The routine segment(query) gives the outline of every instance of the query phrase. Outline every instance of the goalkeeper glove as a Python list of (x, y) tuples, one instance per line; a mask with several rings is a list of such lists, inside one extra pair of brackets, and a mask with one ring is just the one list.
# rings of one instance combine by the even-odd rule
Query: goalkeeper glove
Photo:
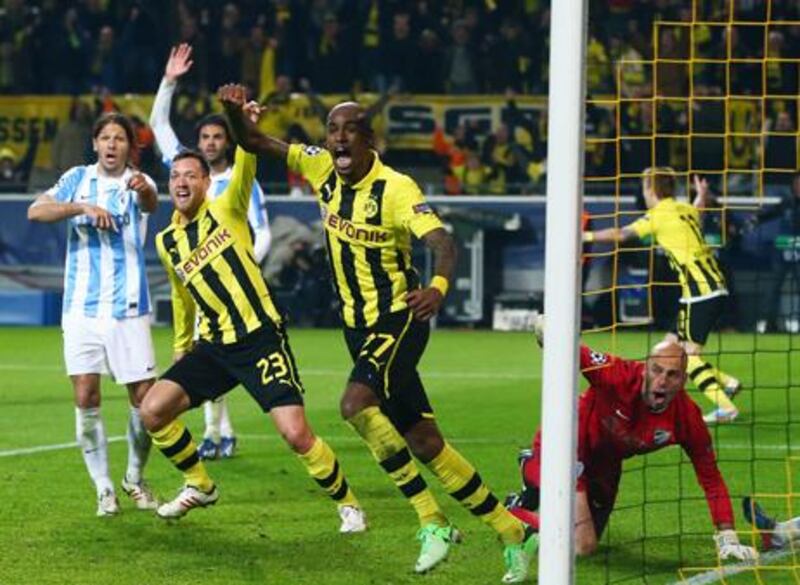
[(544, 332), (545, 322), (545, 316), (535, 311), (533, 318), (533, 329), (535, 336), (537, 342), (540, 347), (543, 347)]
[(738, 537), (735, 531), (731, 529), (719, 530), (713, 537), (716, 545), (717, 550), (720, 560), (725, 560), (732, 558), (742, 561), (750, 561), (758, 558), (758, 554), (754, 548), (740, 544)]

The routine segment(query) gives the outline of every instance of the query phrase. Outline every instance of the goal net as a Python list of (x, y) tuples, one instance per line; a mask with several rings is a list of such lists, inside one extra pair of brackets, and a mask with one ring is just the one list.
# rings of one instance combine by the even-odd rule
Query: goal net
[[(798, 177), (798, 106), (800, 102), (800, 3), (777, 0), (686, 0), (679, 8), (668, 2), (642, 4), (642, 10), (666, 10), (653, 24), (647, 53), (637, 48), (634, 30), (625, 40), (611, 42), (614, 76), (613, 96), (588, 95), (586, 115), (585, 208), (589, 228), (622, 227), (645, 214), (640, 184), (645, 167), (672, 167), (677, 178), (677, 198), (693, 201), (695, 175), (708, 182), (712, 195), (701, 213), (703, 233), (723, 268), (731, 292), (725, 312), (703, 351), (704, 359), (741, 380), (743, 390), (734, 398), (740, 414), (733, 422), (710, 426), (720, 467), (730, 492), (740, 541), (762, 549), (762, 538), (743, 518), (742, 498), (750, 495), (780, 521), (800, 515), (797, 489), (800, 465), (800, 359), (800, 239), (791, 218), (800, 216), (800, 181)], [(678, 447), (627, 460), (617, 503), (595, 557), (578, 563), (578, 583), (800, 583), (800, 567), (794, 545), (764, 553), (757, 564), (722, 562), (716, 556), (708, 507), (689, 460)], [(587, 245), (584, 251), (583, 339), (587, 344), (630, 358), (641, 358), (675, 323), (680, 287), (663, 251), (651, 241), (636, 241), (629, 245)], [(687, 390), (706, 413), (715, 407), (690, 382)], [(589, 60), (589, 74), (603, 63)]]

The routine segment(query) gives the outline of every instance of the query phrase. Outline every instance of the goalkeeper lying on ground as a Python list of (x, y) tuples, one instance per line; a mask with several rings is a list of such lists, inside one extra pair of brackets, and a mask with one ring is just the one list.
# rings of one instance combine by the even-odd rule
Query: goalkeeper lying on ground
[[(578, 470), (575, 527), (575, 545), (577, 555), (592, 555), (612, 511), (620, 483), (623, 460), (636, 455), (649, 453), (674, 444), (680, 445), (691, 459), (699, 483), (704, 491), (716, 532), (714, 538), (720, 559), (754, 560), (758, 555), (753, 548), (741, 545), (734, 529), (734, 520), (728, 490), (717, 466), (711, 439), (700, 410), (685, 391), (687, 355), (679, 343), (664, 340), (653, 347), (646, 362), (632, 361), (593, 351), (584, 345), (580, 350), (581, 371), (591, 386), (579, 397)], [(521, 456), (524, 490), (507, 501), (510, 511), (537, 531), (539, 527), (538, 515), (541, 453), (540, 431), (535, 437), (532, 448)], [(537, 322), (537, 338), (541, 341), (543, 321)]]

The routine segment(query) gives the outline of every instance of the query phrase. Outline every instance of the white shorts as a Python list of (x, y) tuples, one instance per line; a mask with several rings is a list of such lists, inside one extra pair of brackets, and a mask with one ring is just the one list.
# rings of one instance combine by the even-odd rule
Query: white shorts
[(95, 318), (69, 314), (62, 317), (62, 327), (64, 342), (64, 358), (68, 375), (93, 374), (110, 374), (118, 384), (126, 384), (155, 378), (157, 375), (154, 351), (150, 329), (150, 316), (146, 315), (124, 319), (104, 318)]

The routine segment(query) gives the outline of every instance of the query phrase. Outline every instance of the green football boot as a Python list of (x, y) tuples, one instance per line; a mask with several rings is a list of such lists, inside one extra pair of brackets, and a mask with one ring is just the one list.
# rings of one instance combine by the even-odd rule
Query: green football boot
[(507, 545), (504, 550), (504, 559), (506, 568), (506, 572), (501, 581), (506, 584), (519, 583), (525, 581), (528, 577), (531, 562), (538, 551), (539, 541), (539, 534), (531, 532), (522, 543)]
[(433, 568), (447, 557), (451, 544), (461, 542), (461, 537), (460, 532), (452, 525), (444, 526), (440, 526), (434, 523), (430, 523), (420, 528), (417, 534), (417, 539), (421, 541), (421, 550), (415, 566), (415, 572), (420, 573), (425, 573)]

